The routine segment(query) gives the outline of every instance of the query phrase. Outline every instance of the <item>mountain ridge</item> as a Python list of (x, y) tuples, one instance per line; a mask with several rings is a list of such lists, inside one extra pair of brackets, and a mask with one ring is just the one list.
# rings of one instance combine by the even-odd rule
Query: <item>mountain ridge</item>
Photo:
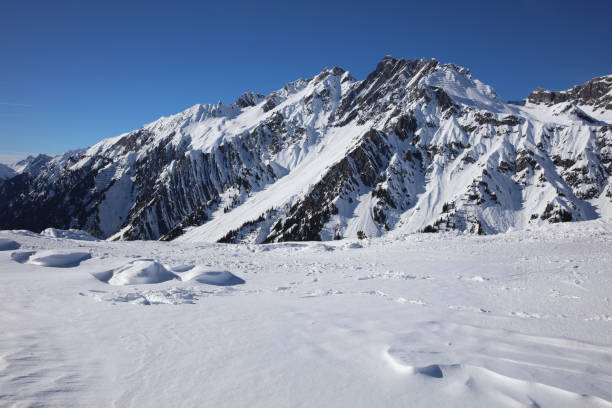
[(494, 233), (549, 222), (590, 219), (611, 214), (612, 139), (608, 99), (612, 76), (599, 77), (565, 92), (535, 91), (519, 104), (506, 103), (491, 87), (472, 77), (468, 69), (432, 59), (407, 60), (385, 56), (362, 82), (340, 67), (327, 68), (313, 78), (296, 80), (267, 95), (247, 92), (231, 104), (197, 104), (177, 114), (161, 118), (137, 130), (102, 141), (88, 149), (53, 158), (36, 174), (23, 173), (0, 184), (0, 228), (81, 228), (102, 239), (150, 239), (260, 243), (293, 240), (324, 240), (356, 236), (358, 230), (375, 237), (393, 230), (409, 232), (457, 229), (477, 233)]

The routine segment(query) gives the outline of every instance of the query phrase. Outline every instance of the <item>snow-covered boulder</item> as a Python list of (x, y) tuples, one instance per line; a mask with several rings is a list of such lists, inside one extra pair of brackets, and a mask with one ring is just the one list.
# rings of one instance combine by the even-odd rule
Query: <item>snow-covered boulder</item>
[(105, 274), (94, 275), (99, 279), (113, 285), (119, 286), (143, 284), (153, 284), (167, 281), (177, 279), (177, 275), (167, 270), (163, 265), (156, 261), (149, 259), (141, 259), (130, 262), (121, 268)]

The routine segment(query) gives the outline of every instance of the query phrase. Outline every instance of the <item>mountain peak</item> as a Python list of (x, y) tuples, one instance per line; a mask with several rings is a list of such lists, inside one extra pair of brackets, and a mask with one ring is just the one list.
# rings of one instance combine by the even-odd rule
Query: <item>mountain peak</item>
[(266, 98), (263, 94), (250, 92), (245, 92), (236, 100), (235, 104), (243, 108), (254, 106), (258, 104)]

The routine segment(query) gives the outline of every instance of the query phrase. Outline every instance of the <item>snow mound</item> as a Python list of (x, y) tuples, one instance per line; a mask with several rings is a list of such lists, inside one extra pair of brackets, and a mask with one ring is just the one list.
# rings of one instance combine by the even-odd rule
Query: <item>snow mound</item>
[(40, 233), (40, 235), (53, 238), (62, 238), (75, 240), (92, 241), (98, 241), (98, 239), (84, 231), (76, 229), (65, 230), (53, 228), (48, 228)]
[(14, 250), (20, 248), (20, 244), (15, 241), (5, 238), (0, 238), (0, 251)]
[(177, 275), (169, 271), (161, 264), (155, 260), (147, 259), (141, 259), (130, 262), (119, 269), (98, 273), (94, 273), (93, 276), (106, 283), (117, 286), (145, 284), (153, 284), (167, 281), (177, 279)]
[(157, 261), (150, 259), (139, 259), (130, 262), (119, 269), (95, 273), (91, 274), (101, 281), (109, 284), (119, 286), (145, 284), (154, 284), (176, 279), (183, 281), (187, 281), (219, 286), (231, 286), (245, 283), (245, 281), (228, 271), (215, 271), (204, 265), (182, 265), (174, 267), (169, 270)]
[(91, 254), (88, 252), (73, 251), (53, 250), (46, 250), (34, 253), (26, 262), (30, 264), (48, 267), (63, 267), (65, 268), (78, 266), (83, 261), (91, 258)]
[(30, 257), (36, 252), (33, 251), (19, 251), (11, 253), (11, 259), (19, 263), (23, 263), (27, 262)]
[(245, 281), (237, 276), (228, 271), (216, 271), (206, 270), (206, 267), (197, 265), (185, 272), (181, 276), (181, 280), (186, 281), (195, 281), (200, 283), (221, 286), (231, 286), (245, 283)]

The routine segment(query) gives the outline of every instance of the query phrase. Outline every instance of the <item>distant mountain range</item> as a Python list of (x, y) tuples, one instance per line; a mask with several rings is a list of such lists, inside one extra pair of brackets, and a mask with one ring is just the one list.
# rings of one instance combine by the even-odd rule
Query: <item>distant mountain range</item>
[(246, 93), (232, 104), (196, 105), (176, 115), (162, 118), (135, 131), (104, 140), (89, 149), (69, 152), (53, 158), (46, 156), (31, 157), (15, 168), (0, 167), (0, 229), (80, 228), (99, 238), (261, 243), (294, 240), (328, 240), (357, 236), (358, 231), (372, 238), (392, 231), (404, 232), (457, 230), (488, 234), (544, 224), (612, 216), (612, 75), (597, 78), (559, 93), (538, 88), (523, 101), (507, 103), (489, 86), (472, 77), (468, 69), (434, 60), (406, 60), (386, 56), (362, 82), (340, 67), (325, 69), (313, 78), (297, 80), (268, 95)]

